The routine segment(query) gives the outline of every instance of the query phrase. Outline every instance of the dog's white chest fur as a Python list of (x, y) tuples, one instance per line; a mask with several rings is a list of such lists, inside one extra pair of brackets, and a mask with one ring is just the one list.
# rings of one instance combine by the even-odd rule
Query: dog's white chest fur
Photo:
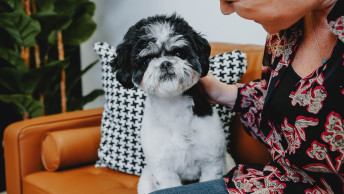
[[(139, 185), (149, 185), (153, 188), (139, 188), (138, 191), (153, 190), (181, 185), (181, 180), (197, 180), (204, 181), (219, 178), (223, 175), (225, 166), (225, 145), (224, 134), (220, 120), (216, 112), (211, 116), (199, 117), (194, 114), (192, 108), (194, 104), (192, 98), (187, 96), (163, 97), (159, 97), (148, 95), (145, 106), (145, 111), (142, 124), (141, 135), (141, 141), (147, 164), (143, 171)], [(141, 183), (142, 180), (148, 179), (145, 183)]]

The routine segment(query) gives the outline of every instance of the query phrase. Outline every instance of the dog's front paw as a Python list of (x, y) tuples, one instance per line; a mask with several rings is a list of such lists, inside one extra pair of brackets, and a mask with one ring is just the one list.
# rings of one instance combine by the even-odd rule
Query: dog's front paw
[(203, 182), (211, 180), (219, 179), (223, 176), (225, 172), (226, 166), (225, 158), (222, 158), (218, 160), (213, 162), (207, 163), (203, 166), (202, 167), (201, 173), (200, 182)]
[(142, 172), (138, 185), (138, 194), (147, 194), (157, 190), (159, 190), (173, 187), (182, 186), (182, 184), (180, 178), (178, 174), (172, 171), (166, 171), (162, 169), (159, 169), (149, 170), (153, 168), (151, 168), (145, 167)]

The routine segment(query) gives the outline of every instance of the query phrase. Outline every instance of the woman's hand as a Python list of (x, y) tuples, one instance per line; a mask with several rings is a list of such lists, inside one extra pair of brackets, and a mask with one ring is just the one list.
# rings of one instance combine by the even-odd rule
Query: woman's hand
[(200, 79), (200, 83), (201, 89), (207, 98), (210, 103), (216, 104), (220, 104), (233, 107), (232, 106), (234, 105), (237, 95), (237, 88), (235, 84), (231, 85), (221, 82), (215, 78), (212, 74), (208, 73), (208, 75)]

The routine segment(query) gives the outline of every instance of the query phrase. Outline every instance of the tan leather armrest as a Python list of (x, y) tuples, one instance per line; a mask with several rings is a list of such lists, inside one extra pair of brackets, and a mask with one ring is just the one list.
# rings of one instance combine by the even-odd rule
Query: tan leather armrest
[(6, 175), (7, 193), (21, 193), (22, 188), (21, 181), (24, 176), (31, 173), (44, 170), (41, 160), (41, 141), (45, 133), (49, 131), (53, 131), (83, 127), (100, 126), (103, 108), (101, 108), (79, 111), (78, 111), (31, 119), (14, 123), (6, 128), (4, 134), (4, 145), (5, 165)]
[(98, 150), (101, 137), (100, 126), (90, 127), (76, 129), (72, 129), (49, 132), (44, 135), (42, 142), (42, 161), (44, 168), (48, 171), (54, 171), (61, 170), (72, 167), (77, 166), (94, 163), (98, 158), (97, 150)]

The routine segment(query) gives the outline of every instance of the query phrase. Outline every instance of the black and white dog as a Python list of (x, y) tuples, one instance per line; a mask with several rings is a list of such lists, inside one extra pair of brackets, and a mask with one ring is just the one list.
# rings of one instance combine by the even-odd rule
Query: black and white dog
[(141, 132), (141, 142), (147, 165), (144, 168), (138, 186), (138, 194), (145, 194), (160, 189), (182, 185), (183, 180), (195, 180), (204, 181), (221, 178), (225, 171), (225, 136), (219, 116), (198, 89), (197, 83), (200, 78), (208, 73), (209, 65), (210, 46), (206, 39), (192, 29), (185, 20), (175, 15), (170, 16), (158, 15), (141, 20), (129, 29), (125, 36), (123, 42), (116, 48), (117, 56), (112, 63), (118, 81), (126, 88), (139, 87), (147, 94)]

